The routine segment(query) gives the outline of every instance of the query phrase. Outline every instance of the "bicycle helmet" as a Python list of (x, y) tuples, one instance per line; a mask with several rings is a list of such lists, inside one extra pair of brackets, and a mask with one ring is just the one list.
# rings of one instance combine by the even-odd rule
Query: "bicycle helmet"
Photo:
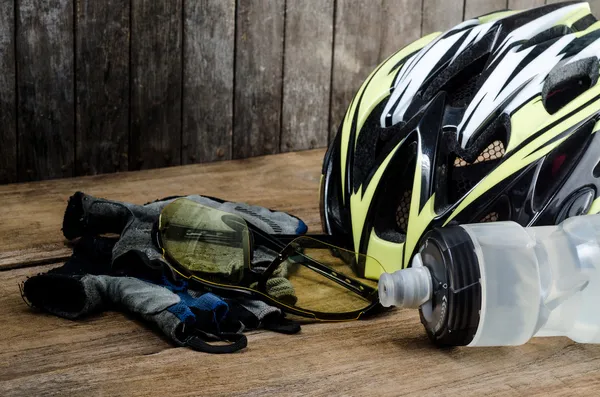
[[(524, 226), (555, 224), (570, 216), (598, 212), (600, 208), (600, 134), (594, 133), (600, 129), (600, 86), (599, 82), (600, 26), (584, 1), (548, 5), (521, 11), (500, 11), (465, 21), (446, 32), (431, 34), (416, 41), (389, 57), (365, 81), (350, 104), (336, 136), (325, 155), (321, 181), (321, 214), (324, 231), (337, 237), (341, 244), (377, 259), (388, 272), (408, 266), (422, 235), (429, 229), (450, 224), (511, 220)], [(358, 271), (368, 277), (379, 278), (379, 268), (366, 261)]]

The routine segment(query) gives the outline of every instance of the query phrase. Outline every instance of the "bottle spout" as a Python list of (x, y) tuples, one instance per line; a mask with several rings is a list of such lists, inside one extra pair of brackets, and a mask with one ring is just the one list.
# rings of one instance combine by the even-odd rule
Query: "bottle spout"
[(428, 268), (423, 266), (420, 254), (417, 254), (413, 260), (412, 267), (391, 273), (385, 273), (381, 275), (378, 284), (378, 290), (380, 302), (384, 307), (396, 306), (403, 308), (418, 308), (426, 302), (430, 300), (432, 295), (432, 279)]

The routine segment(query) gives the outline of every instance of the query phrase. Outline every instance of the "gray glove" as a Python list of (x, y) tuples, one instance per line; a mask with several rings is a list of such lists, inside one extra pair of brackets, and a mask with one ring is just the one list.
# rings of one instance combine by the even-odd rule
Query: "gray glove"
[[(149, 279), (159, 280), (164, 286), (131, 277), (115, 277), (111, 265), (112, 251), (117, 239), (87, 236), (82, 238), (76, 243), (72, 257), (62, 266), (32, 277), (25, 281), (23, 288), (24, 297), (34, 306), (61, 317), (75, 319), (94, 313), (109, 309), (123, 310), (138, 315), (143, 319), (157, 326), (174, 343), (181, 346), (188, 346), (196, 350), (213, 353), (229, 353), (244, 348), (248, 342), (241, 331), (262, 327), (285, 333), (295, 333), (299, 331), (299, 325), (285, 319), (280, 310), (258, 301), (234, 300), (224, 300), (212, 294), (189, 289), (184, 285), (176, 285), (153, 274), (157, 269), (148, 268), (144, 276)], [(224, 340), (232, 342), (227, 345), (210, 345), (209, 340)]]
[[(131, 268), (132, 262), (143, 261), (147, 265), (153, 262), (164, 262), (164, 258), (153, 239), (153, 232), (162, 209), (168, 204), (178, 197), (172, 197), (146, 204), (142, 206), (92, 197), (78, 191), (69, 201), (63, 224), (63, 232), (66, 238), (70, 240), (84, 235), (98, 235), (106, 233), (120, 234), (120, 238), (114, 247), (112, 261), (115, 268)], [(243, 203), (225, 202), (218, 199), (195, 195), (185, 197), (200, 204), (240, 216), (254, 226), (269, 234), (304, 234), (308, 227), (298, 218), (286, 213), (273, 211), (263, 207), (253, 206)], [(293, 288), (285, 276), (285, 269), (281, 269), (267, 284), (269, 294), (290, 304), (294, 304), (296, 299)], [(257, 246), (254, 253), (254, 262), (271, 261), (277, 253), (265, 247)]]

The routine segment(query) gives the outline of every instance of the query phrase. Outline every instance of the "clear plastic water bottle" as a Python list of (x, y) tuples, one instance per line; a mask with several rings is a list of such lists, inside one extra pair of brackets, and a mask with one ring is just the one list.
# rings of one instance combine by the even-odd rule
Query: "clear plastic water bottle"
[(549, 336), (565, 336), (577, 342), (588, 343), (600, 343), (600, 215), (588, 215), (569, 218), (559, 225), (524, 228), (513, 222), (498, 222), (456, 226), (437, 229), (427, 234), (410, 268), (390, 274), (383, 274), (379, 281), (379, 295), (383, 305), (420, 309), (421, 320), (432, 340), (440, 345), (494, 346), (524, 344), (532, 337)]

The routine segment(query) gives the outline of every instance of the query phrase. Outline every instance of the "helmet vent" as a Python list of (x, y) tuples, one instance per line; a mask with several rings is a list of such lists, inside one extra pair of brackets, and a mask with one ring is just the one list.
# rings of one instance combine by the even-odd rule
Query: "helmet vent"
[(595, 124), (595, 119), (590, 119), (577, 128), (564, 142), (555, 148), (543, 158), (541, 166), (535, 184), (535, 188), (533, 198), (533, 207), (536, 211), (542, 209), (558, 189), (565, 181), (574, 167), (578, 162), (591, 140), (593, 128)]
[(388, 165), (379, 183), (379, 188), (373, 198), (368, 210), (373, 211), (374, 215), (371, 219), (367, 218), (367, 222), (363, 231), (369, 233), (372, 228), (378, 237), (390, 242), (401, 243), (405, 241), (408, 226), (412, 195), (412, 191), (416, 168), (416, 158), (417, 142), (413, 141), (398, 150)]
[(479, 79), (479, 73), (470, 78), (463, 84), (459, 86), (454, 90), (449, 93), (448, 102), (450, 106), (459, 108), (467, 106), (473, 98), (477, 92), (478, 85)]
[(480, 153), (477, 158), (473, 163), (469, 163), (460, 157), (456, 157), (454, 161), (454, 167), (463, 167), (468, 166), (474, 164), (485, 162), (493, 160), (497, 160), (503, 157), (505, 153), (505, 148), (503, 142), (499, 140), (493, 142)]
[(399, 204), (396, 211), (396, 224), (401, 233), (407, 234), (407, 230), (410, 208), (411, 198), (412, 194), (412, 190), (408, 190), (401, 195)]
[(499, 220), (499, 213), (494, 211), (489, 213), (484, 217), (479, 221), (481, 222), (495, 222)]
[(598, 58), (594, 56), (578, 60), (556, 68), (551, 71), (545, 81), (542, 91), (542, 98), (545, 109), (549, 114), (554, 114), (597, 83), (599, 71)]
[(593, 176), (596, 178), (600, 177), (600, 160), (595, 166), (593, 169)]
[(494, 31), (490, 31), (485, 38), (470, 46), (464, 51), (435, 77), (423, 92), (421, 98), (423, 101), (427, 102), (434, 98), (439, 92), (447, 92), (447, 102), (450, 106), (462, 108), (468, 105), (474, 97), (478, 90), (481, 75), (484, 71), (490, 56), (489, 49), (494, 38)]

